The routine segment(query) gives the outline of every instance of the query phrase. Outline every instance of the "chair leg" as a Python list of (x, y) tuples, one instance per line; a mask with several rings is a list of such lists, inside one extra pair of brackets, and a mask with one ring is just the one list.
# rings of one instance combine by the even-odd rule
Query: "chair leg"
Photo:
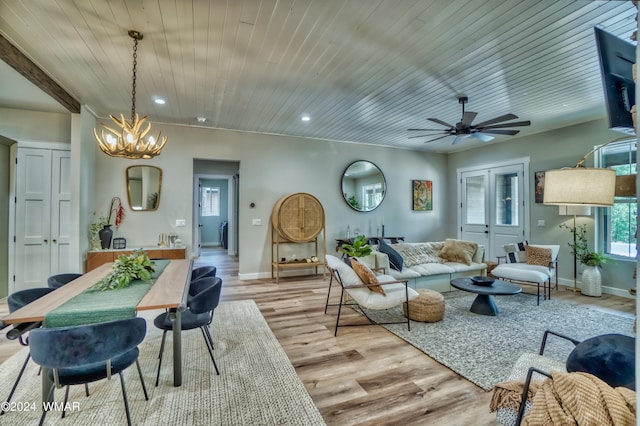
[(126, 414), (128, 426), (131, 426), (131, 422), (130, 413), (127, 395), (124, 380), (122, 371), (118, 373), (120, 377), (121, 384)]
[(340, 297), (340, 299), (337, 318), (336, 320), (336, 324), (335, 328), (334, 337), (337, 337), (337, 334), (340, 316), (341, 314), (341, 310), (343, 302), (344, 294), (344, 289), (342, 289)]
[(66, 407), (68, 399), (69, 391), (70, 387), (71, 386), (67, 385), (65, 391), (65, 395), (63, 405), (62, 413), (61, 418), (65, 418), (65, 413), (64, 407)]
[(142, 373), (140, 365), (138, 360), (136, 360), (136, 364), (141, 383), (145, 397), (145, 400), (149, 400), (147, 391), (144, 379)]
[(90, 396), (89, 391), (88, 385), (89, 384), (85, 383), (85, 393), (88, 398)]
[[(22, 366), (16, 379), (9, 395), (6, 401), (8, 403), (10, 402), (13, 395), (22, 376), (30, 359), (30, 353), (28, 353), (26, 358)], [(0, 411), (0, 415), (2, 415), (6, 412), (4, 408)]]
[(201, 330), (206, 344), (217, 375), (220, 375), (220, 373), (214, 358), (212, 345), (210, 346), (211, 337), (207, 328), (203, 326), (204, 327), (200, 327)]
[(333, 278), (333, 275), (331, 275), (328, 289), (327, 298), (326, 300), (324, 313), (325, 313), (326, 315), (329, 302), (331, 290)]
[(157, 373), (155, 385), (157, 387), (159, 383), (159, 378), (162, 360), (162, 356), (164, 348), (167, 331), (168, 330), (164, 330), (163, 333), (160, 350), (158, 358), (159, 358), (159, 361)]
[[(55, 387), (56, 386), (51, 386), (46, 402), (49, 403), (53, 402), (53, 398)], [(42, 411), (43, 411), (39, 422), (39, 426), (43, 426), (47, 411), (43, 403)]]

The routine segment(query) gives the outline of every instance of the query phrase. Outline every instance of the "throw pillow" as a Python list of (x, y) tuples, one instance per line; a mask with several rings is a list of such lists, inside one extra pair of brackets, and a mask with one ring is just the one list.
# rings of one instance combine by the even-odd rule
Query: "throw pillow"
[(391, 246), (403, 257), (404, 267), (407, 267), (429, 263), (442, 263), (445, 261), (438, 256), (441, 247), (437, 249), (430, 243), (398, 243)]
[(379, 251), (388, 255), (391, 268), (392, 268), (398, 271), (402, 271), (403, 267), (403, 259), (401, 255), (383, 239), (379, 239), (379, 245), (378, 249)]
[[(380, 284), (376, 276), (370, 268), (366, 265), (362, 263), (356, 258), (351, 258), (351, 266), (363, 283), (368, 285), (373, 284)], [(387, 296), (384, 290), (380, 285), (378, 285), (368, 287), (370, 290), (382, 294), (383, 296)]]
[(532, 246), (530, 245), (525, 245), (526, 259), (526, 263), (532, 265), (537, 265), (542, 266), (549, 267), (551, 262), (551, 249)]
[(471, 265), (474, 254), (478, 246), (476, 242), (451, 239), (446, 239), (443, 248), (439, 254), (440, 257), (449, 261), (463, 263), (467, 265)]
[(519, 263), (527, 261), (526, 256), (526, 252), (525, 248), (528, 244), (527, 240), (522, 242), (514, 243), (504, 245), (504, 249), (506, 253), (507, 257), (507, 263)]

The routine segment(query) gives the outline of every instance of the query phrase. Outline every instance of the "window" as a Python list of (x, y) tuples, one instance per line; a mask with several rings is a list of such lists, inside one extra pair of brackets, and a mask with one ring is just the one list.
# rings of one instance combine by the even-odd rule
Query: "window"
[[(603, 232), (602, 250), (608, 254), (625, 258), (635, 258), (637, 251), (637, 196), (616, 196), (613, 207), (604, 208), (599, 222), (600, 228)], [(636, 158), (637, 146), (635, 140), (628, 140), (606, 146), (600, 150), (600, 165), (615, 170), (617, 176), (637, 174)]]
[(200, 213), (202, 217), (213, 216), (220, 216), (220, 187), (201, 187), (201, 200)]
[(363, 210), (372, 210), (380, 204), (383, 198), (383, 194), (382, 183), (377, 183), (369, 185), (363, 185)]

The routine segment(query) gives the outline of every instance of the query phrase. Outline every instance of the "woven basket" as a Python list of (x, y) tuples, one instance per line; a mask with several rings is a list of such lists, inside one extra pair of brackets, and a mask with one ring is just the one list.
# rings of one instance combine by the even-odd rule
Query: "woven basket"
[[(434, 290), (422, 289), (418, 289), (419, 296), (416, 299), (409, 301), (410, 319), (415, 321), (428, 322), (436, 322), (443, 319), (445, 308), (444, 298), (442, 294)], [(403, 310), (405, 317), (407, 314), (407, 305), (406, 301), (403, 305)]]

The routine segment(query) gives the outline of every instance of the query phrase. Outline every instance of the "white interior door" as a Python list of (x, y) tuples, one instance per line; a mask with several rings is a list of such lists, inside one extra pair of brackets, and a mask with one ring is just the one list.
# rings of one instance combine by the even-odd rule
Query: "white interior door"
[(11, 292), (34, 287), (47, 287), (46, 281), (49, 275), (51, 258), (51, 232), (50, 228), (51, 220), (51, 150), (24, 148), (18, 148), (18, 155), (16, 189), (16, 250), (13, 288)]
[(465, 240), (474, 241), (485, 246), (485, 260), (494, 260), (504, 253), (502, 248), (504, 244), (524, 240), (526, 235), (525, 202), (527, 198), (525, 176), (526, 163), (519, 163), (492, 166), (479, 169), (460, 172), (460, 203), (461, 211), (459, 220), (460, 224), (460, 238)]
[(51, 246), (50, 254), (51, 258), (49, 275), (73, 272), (74, 270), (72, 263), (70, 251), (71, 245), (71, 224), (70, 220), (71, 196), (70, 173), (71, 167), (70, 160), (70, 153), (67, 151), (52, 151), (51, 188)]

